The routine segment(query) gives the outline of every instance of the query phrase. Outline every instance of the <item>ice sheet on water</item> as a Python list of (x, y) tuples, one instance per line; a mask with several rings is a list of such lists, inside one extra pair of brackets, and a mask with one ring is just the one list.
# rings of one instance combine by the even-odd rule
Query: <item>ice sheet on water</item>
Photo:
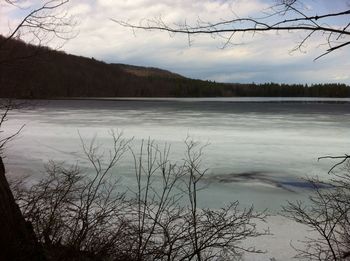
[[(350, 126), (349, 116), (350, 110), (350, 103), (339, 103), (287, 102), (237, 102), (224, 100), (198, 101), (165, 100), (159, 101), (142, 100), (130, 101), (55, 101), (47, 102), (25, 111), (12, 112), (6, 126), (7, 134), (16, 131), (22, 124), (27, 125), (19, 137), (7, 149), (7, 163), (10, 172), (29, 172), (36, 177), (42, 175), (43, 164), (51, 159), (70, 163), (83, 162), (78, 131), (85, 140), (97, 134), (99, 143), (103, 146), (108, 146), (110, 139), (108, 129), (123, 130), (126, 137), (134, 137), (134, 147), (138, 146), (142, 139), (152, 138), (161, 144), (167, 143), (171, 145), (173, 160), (183, 159), (184, 146), (183, 141), (189, 135), (200, 142), (210, 144), (205, 150), (203, 161), (204, 168), (209, 168), (208, 188), (202, 194), (202, 203), (208, 206), (238, 199), (247, 205), (252, 204), (262, 207), (277, 208), (287, 199), (302, 197), (305, 189), (300, 181), (300, 177), (319, 175), (328, 178), (327, 172), (332, 163), (325, 161), (318, 162), (317, 157), (325, 155), (340, 155), (348, 152), (350, 142), (348, 138)], [(133, 184), (133, 176), (131, 154), (121, 164), (121, 171), (125, 184)], [(217, 177), (231, 176), (235, 182), (225, 183)], [(254, 179), (250, 179), (247, 173), (255, 173)]]

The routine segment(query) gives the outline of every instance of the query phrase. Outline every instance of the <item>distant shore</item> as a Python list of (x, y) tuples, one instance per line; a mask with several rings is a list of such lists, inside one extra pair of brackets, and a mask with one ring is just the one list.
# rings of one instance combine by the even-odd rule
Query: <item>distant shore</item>
[(345, 103), (350, 103), (350, 98), (313, 97), (73, 97), (69, 98), (65, 97), (56, 97), (58, 98), (48, 99), (49, 100), (93, 100), (104, 101), (102, 100), (111, 101), (169, 101), (192, 102), (313, 102)]

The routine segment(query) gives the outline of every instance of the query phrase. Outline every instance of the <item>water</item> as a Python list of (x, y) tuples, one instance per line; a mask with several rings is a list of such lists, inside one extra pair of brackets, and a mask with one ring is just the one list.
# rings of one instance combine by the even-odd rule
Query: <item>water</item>
[[(203, 183), (207, 188), (201, 192), (201, 205), (208, 207), (217, 207), (229, 201), (238, 200), (245, 206), (253, 204), (260, 209), (267, 208), (277, 210), (285, 201), (303, 198), (311, 190), (301, 178), (318, 175), (324, 178), (329, 178), (327, 172), (334, 162), (325, 160), (317, 161), (318, 157), (326, 155), (341, 155), (349, 152), (350, 144), (350, 99), (260, 98), (212, 98), (198, 99), (191, 98), (187, 99), (107, 99), (41, 101), (32, 108), (11, 112), (6, 127), (6, 134), (14, 132), (25, 123), (25, 127), (17, 139), (8, 146), (6, 152), (6, 163), (10, 175), (29, 174), (34, 178), (39, 178), (43, 175), (43, 166), (50, 159), (72, 163), (78, 163), (88, 168), (82, 157), (81, 143), (78, 132), (83, 139), (87, 141), (95, 135), (102, 147), (107, 146), (110, 141), (108, 131), (112, 129), (122, 131), (127, 138), (134, 137), (133, 143), (134, 149), (139, 146), (142, 139), (153, 139), (160, 144), (171, 144), (172, 160), (182, 160), (185, 147), (183, 141), (188, 137), (208, 145), (204, 150), (203, 167), (209, 169), (208, 174)], [(130, 153), (124, 158), (118, 170), (124, 186), (132, 186), (134, 179)]]

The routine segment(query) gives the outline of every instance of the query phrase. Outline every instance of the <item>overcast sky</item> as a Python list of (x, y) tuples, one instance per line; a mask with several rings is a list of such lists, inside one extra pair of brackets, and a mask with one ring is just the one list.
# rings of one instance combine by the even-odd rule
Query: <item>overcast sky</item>
[[(251, 34), (239, 35), (233, 40), (234, 44), (223, 49), (224, 40), (217, 37), (203, 36), (193, 37), (190, 46), (186, 35), (170, 35), (165, 32), (151, 31), (153, 32), (138, 31), (134, 32), (115, 23), (109, 19), (126, 20), (137, 24), (141, 19), (160, 17), (169, 24), (182, 22), (195, 23), (198, 19), (215, 22), (221, 19), (229, 19), (237, 15), (241, 17), (248, 16), (259, 16), (275, 1), (257, 0), (141, 0), (71, 0), (68, 7), (70, 15), (75, 15), (79, 22), (75, 29), (80, 33), (64, 45), (62, 49), (68, 53), (90, 57), (112, 63), (122, 63), (163, 68), (189, 77), (227, 82), (273, 82), (300, 83), (341, 82), (350, 84), (350, 48), (345, 48), (316, 61), (312, 61), (325, 50), (325, 46), (318, 46), (325, 41), (320, 34), (302, 51), (291, 52), (305, 34), (295, 33), (285, 33)], [(306, 7), (310, 13), (320, 14), (331, 11), (335, 11), (350, 7), (347, 0), (308, 0)], [(16, 21), (19, 15), (15, 9), (9, 10), (2, 6), (0, 10), (0, 31), (5, 34)], [(350, 21), (342, 20), (328, 21), (335, 25), (340, 26)]]

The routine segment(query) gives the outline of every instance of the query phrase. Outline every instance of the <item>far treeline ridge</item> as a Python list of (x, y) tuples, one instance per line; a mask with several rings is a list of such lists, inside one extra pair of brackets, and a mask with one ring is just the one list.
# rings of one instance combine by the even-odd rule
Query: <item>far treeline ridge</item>
[[(108, 64), (94, 59), (67, 54), (61, 51), (53, 50), (48, 48), (31, 45), (19, 40), (8, 40), (0, 51), (0, 98), (46, 99), (80, 97), (350, 97), (350, 87), (345, 84), (333, 83), (307, 85), (299, 84), (283, 84), (271, 83), (257, 84), (221, 83), (191, 79), (161, 69), (135, 66), (122, 64)], [(0, 40), (5, 39), (0, 34)]]

